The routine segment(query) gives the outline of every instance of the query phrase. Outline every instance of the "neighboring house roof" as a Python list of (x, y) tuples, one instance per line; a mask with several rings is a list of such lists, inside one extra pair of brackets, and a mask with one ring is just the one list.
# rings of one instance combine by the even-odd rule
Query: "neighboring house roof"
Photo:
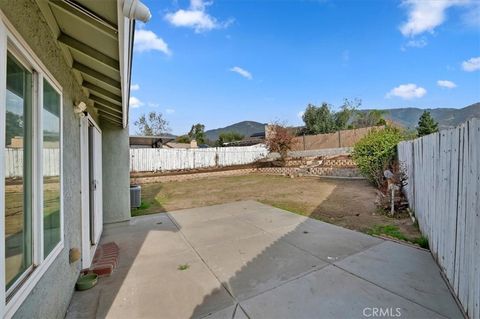
[[(71, 66), (77, 80), (88, 93), (89, 98), (98, 112), (100, 119), (125, 128), (128, 122), (128, 106), (130, 91), (132, 53), (133, 47), (133, 37), (135, 26), (135, 20), (124, 17), (124, 12), (129, 14), (127, 6), (131, 5), (132, 1), (108, 0), (99, 1), (83, 0), (52, 0), (37, 2), (53, 34), (62, 49), (67, 64)], [(149, 12), (138, 0), (134, 6), (142, 6), (148, 14), (140, 18), (148, 20)]]
[(163, 136), (131, 136), (129, 137), (129, 141), (130, 147), (134, 146), (153, 147), (151, 148), (159, 147), (168, 142), (175, 140), (176, 136), (170, 135), (165, 135)]
[(261, 131), (263, 132), (258, 132), (251, 135), (250, 136), (250, 137), (265, 138), (265, 131)]
[(192, 148), (191, 144), (189, 143), (182, 143), (172, 142), (168, 142), (163, 146), (166, 148), (182, 148), (187, 149)]
[(248, 146), (260, 144), (264, 144), (265, 143), (265, 139), (263, 138), (253, 137), (249, 137), (244, 139), (243, 140), (225, 143), (222, 145), (227, 147), (240, 146)]

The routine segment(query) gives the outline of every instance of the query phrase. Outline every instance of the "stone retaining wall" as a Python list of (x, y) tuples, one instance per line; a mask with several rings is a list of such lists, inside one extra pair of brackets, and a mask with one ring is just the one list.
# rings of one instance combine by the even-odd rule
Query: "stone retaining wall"
[(140, 184), (190, 180), (195, 179), (212, 177), (233, 176), (237, 176), (253, 174), (280, 175), (296, 177), (307, 176), (322, 176), (333, 177), (356, 178), (361, 178), (357, 168), (333, 167), (317, 167), (309, 168), (287, 167), (267, 167), (265, 168), (249, 168), (232, 170), (186, 174), (172, 175), (153, 175), (142, 177), (138, 177), (132, 178), (132, 183)]

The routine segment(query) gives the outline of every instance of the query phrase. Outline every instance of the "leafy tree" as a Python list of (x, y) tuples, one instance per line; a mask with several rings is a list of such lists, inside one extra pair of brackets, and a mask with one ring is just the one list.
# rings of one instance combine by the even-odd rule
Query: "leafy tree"
[(318, 107), (312, 104), (308, 105), (302, 117), (303, 121), (305, 122), (306, 128), (307, 133), (312, 134), (319, 134), (328, 133), (336, 131), (335, 115), (331, 110), (330, 105), (326, 103), (322, 103), (322, 106)]
[(371, 110), (367, 111), (357, 111), (356, 113), (356, 117), (352, 123), (353, 127), (358, 128), (375, 126), (386, 125), (386, 121), (383, 117), (386, 113), (386, 111), (382, 110)]
[(419, 137), (438, 132), (438, 123), (436, 122), (428, 111), (424, 111), (419, 120), (417, 129), (418, 135)]
[(205, 142), (205, 126), (202, 124), (198, 123), (194, 125), (193, 125), (188, 135), (191, 140), (196, 140), (198, 144), (204, 144)]
[(389, 168), (392, 164), (396, 154), (396, 147), (399, 142), (405, 139), (404, 132), (397, 128), (388, 126), (383, 129), (374, 129), (357, 142), (354, 146), (352, 156), (362, 174), (371, 182), (378, 187), (381, 186), (384, 180), (383, 173), (385, 169)]
[(170, 131), (169, 127), (169, 123), (163, 117), (162, 113), (151, 112), (147, 115), (143, 114), (138, 120), (133, 123), (137, 129), (137, 134), (148, 136), (158, 136), (166, 133)]
[(175, 141), (178, 143), (190, 143), (191, 140), (189, 136), (187, 135), (180, 135), (182, 136), (178, 136)]
[(344, 99), (344, 103), (341, 107), (340, 111), (336, 112), (334, 115), (335, 121), (335, 125), (337, 130), (342, 130), (347, 128), (347, 125), (349, 121), (352, 116), (361, 105), (362, 101), (356, 98), (352, 100), (346, 99)]
[(238, 133), (233, 131), (229, 132), (224, 132), (219, 134), (219, 137), (216, 143), (217, 146), (223, 146), (224, 143), (228, 143), (242, 140), (244, 137), (244, 135)]

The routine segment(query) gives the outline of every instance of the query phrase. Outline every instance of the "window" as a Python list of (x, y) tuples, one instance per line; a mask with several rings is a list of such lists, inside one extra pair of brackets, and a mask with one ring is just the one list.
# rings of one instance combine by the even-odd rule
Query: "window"
[(63, 248), (62, 167), (62, 98), (60, 86), (0, 12), (0, 83), (0, 126), (5, 128), (0, 135), (0, 146), (4, 156), (0, 156), (0, 230), (3, 234), (4, 256), (0, 256), (0, 264), (4, 273), (4, 287), (0, 287), (0, 317), (5, 316), (10, 317), (21, 304)]
[(32, 123), (31, 119), (32, 109), (32, 73), (25, 69), (12, 55), (8, 54), (7, 59), (6, 116), (5, 135), (5, 158), (7, 171), (5, 178), (5, 273), (6, 290), (8, 290), (19, 277), (32, 266), (32, 196), (31, 192), (32, 164), (31, 139)]
[(46, 257), (60, 241), (61, 234), (60, 201), (61, 203), (60, 176), (60, 130), (61, 126), (60, 117), (60, 96), (48, 82), (44, 79), (43, 88), (43, 108), (42, 112), (43, 128), (43, 198), (43, 219), (44, 251), (44, 257)]

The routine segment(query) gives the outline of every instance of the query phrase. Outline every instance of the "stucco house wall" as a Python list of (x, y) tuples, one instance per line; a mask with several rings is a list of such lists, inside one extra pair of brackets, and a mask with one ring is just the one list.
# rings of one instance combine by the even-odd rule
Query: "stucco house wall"
[(130, 163), (129, 134), (128, 129), (121, 129), (105, 123), (102, 127), (102, 141), (103, 183), (103, 214), (105, 223), (110, 223), (124, 221), (130, 219), (130, 171), (129, 167)]
[[(14, 318), (32, 318), (32, 313), (38, 318), (63, 318), (67, 309), (81, 266), (80, 260), (69, 264), (69, 249), (74, 248), (81, 249), (81, 227), (80, 150), (80, 122), (73, 112), (74, 103), (80, 101), (88, 101), (78, 82), (74, 78), (72, 73), (39, 8), (34, 0), (0, 0), (0, 9), (63, 88), (63, 174), (64, 231), (64, 248), (14, 315)], [(103, 145), (103, 160), (105, 169), (103, 175), (105, 181), (104, 194), (104, 220), (108, 222), (112, 221), (127, 220), (130, 216), (129, 206), (128, 153), (128, 128), (124, 129), (104, 127), (99, 123), (104, 132)], [(87, 109), (93, 118), (98, 120), (90, 104)], [(124, 160), (117, 160), (123, 153), (127, 154)], [(119, 162), (114, 165), (107, 164), (114, 160)]]

